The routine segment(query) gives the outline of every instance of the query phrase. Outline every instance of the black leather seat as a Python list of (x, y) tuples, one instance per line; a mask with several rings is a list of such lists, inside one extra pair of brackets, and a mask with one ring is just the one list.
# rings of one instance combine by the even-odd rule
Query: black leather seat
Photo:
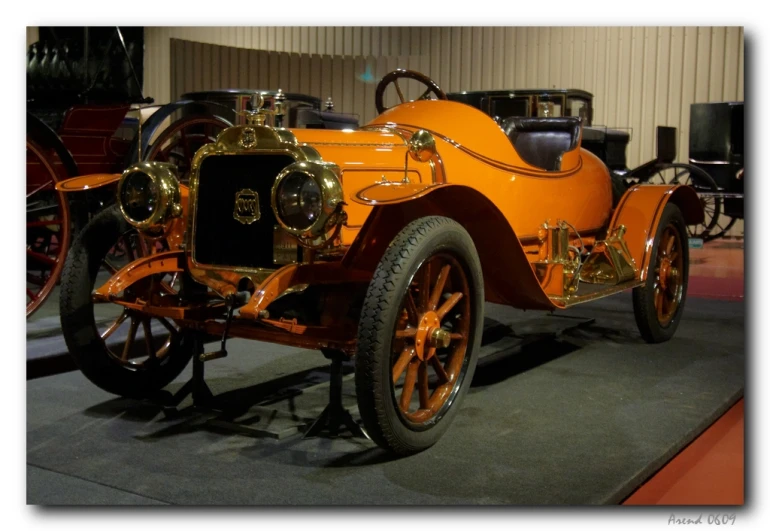
[(548, 171), (561, 171), (561, 160), (563, 154), (576, 148), (580, 139), (581, 125), (581, 117), (557, 117), (553, 118), (531, 117), (509, 117), (502, 122), (501, 127), (510, 140), (517, 152), (525, 162)]

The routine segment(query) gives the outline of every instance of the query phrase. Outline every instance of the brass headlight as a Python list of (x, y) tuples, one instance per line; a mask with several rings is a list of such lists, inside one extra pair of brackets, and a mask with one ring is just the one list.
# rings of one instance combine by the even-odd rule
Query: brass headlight
[(317, 240), (336, 228), (342, 220), (340, 205), (343, 201), (342, 187), (334, 169), (328, 165), (306, 162), (296, 162), (288, 166), (277, 176), (272, 189), (271, 203), (277, 220), (284, 229), (302, 240), (309, 241)]
[(141, 162), (131, 166), (124, 171), (118, 184), (117, 195), (117, 201), (122, 214), (128, 222), (138, 230), (152, 234), (162, 233), (169, 219), (181, 215), (180, 190), (179, 184), (176, 174), (176, 168), (173, 164), (156, 162)]

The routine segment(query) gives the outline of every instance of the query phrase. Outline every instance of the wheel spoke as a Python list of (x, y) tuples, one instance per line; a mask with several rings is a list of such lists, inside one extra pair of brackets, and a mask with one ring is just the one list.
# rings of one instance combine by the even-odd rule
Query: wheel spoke
[(425, 99), (426, 97), (427, 96), (432, 93), (432, 88), (428, 88), (418, 99), (419, 100)]
[(675, 244), (675, 239), (671, 234), (667, 234), (668, 238), (666, 242), (665, 253), (667, 257), (670, 255), (673, 248), (674, 242)]
[(144, 333), (145, 340), (145, 344), (148, 356), (151, 358), (155, 357), (155, 351), (153, 343), (153, 338), (152, 336), (150, 319), (146, 317), (142, 322)]
[(417, 327), (419, 323), (419, 314), (411, 291), (408, 288), (406, 298), (406, 309), (408, 316), (409, 322), (412, 326)]
[(45, 227), (51, 225), (62, 225), (63, 221), (60, 219), (54, 219), (50, 220), (45, 220), (27, 221), (27, 228), (36, 227)]
[(56, 260), (46, 255), (27, 249), (27, 256), (39, 262), (47, 265), (52, 267), (56, 264)]
[(37, 298), (37, 294), (33, 292), (28, 288), (26, 288), (26, 292), (28, 297), (32, 300), (34, 300)]
[(396, 331), (395, 337), (399, 339), (414, 338), (417, 332), (417, 328), (410, 327), (403, 330)]
[(440, 380), (444, 383), (450, 382), (450, 378), (437, 356), (432, 356), (430, 359), (431, 364)]
[(405, 380), (400, 399), (400, 407), (404, 412), (408, 411), (415, 385), (418, 369), (420, 362), (419, 358), (415, 358), (409, 363), (406, 374)]
[(428, 310), (435, 311), (438, 305), (439, 300), (443, 292), (451, 267), (448, 263), (441, 270), (437, 279), (436, 284), (431, 294), (428, 306)]
[(439, 320), (443, 319), (448, 312), (456, 305), (463, 296), (461, 292), (453, 293), (436, 312), (438, 316)]
[(177, 334), (178, 330), (170, 323), (169, 323), (167, 319), (163, 317), (157, 317), (158, 321), (165, 327), (170, 331), (171, 335), (173, 335)]
[(419, 301), (419, 312), (427, 312), (429, 308), (429, 298), (431, 279), (431, 263), (429, 259), (424, 264), (422, 268), (423, 273), (420, 286)]
[(102, 340), (105, 340), (113, 334), (120, 326), (124, 322), (128, 316), (128, 312), (124, 310), (121, 314), (111, 326), (104, 332), (101, 335)]
[(131, 319), (131, 324), (121, 358), (123, 361), (127, 361), (138, 327), (138, 321), (133, 316)]
[(419, 364), (418, 373), (418, 377), (419, 383), (418, 388), (420, 407), (421, 409), (425, 409), (429, 407), (428, 403), (429, 401), (429, 385), (427, 367), (427, 363), (423, 361)]
[(398, 359), (394, 365), (392, 371), (392, 380), (394, 384), (396, 383), (410, 362), (414, 357), (416, 353), (415, 349), (411, 347), (405, 347)]

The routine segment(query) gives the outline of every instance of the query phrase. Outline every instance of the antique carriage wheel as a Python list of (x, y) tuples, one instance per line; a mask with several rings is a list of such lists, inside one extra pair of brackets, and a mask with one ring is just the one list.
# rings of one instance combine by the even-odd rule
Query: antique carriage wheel
[(53, 162), (36, 142), (27, 138), (27, 197), (27, 283), (26, 287), (27, 299), (26, 317), (29, 318), (44, 302), (58, 282), (70, 241), (71, 227), (69, 207), (65, 194), (55, 190), (55, 186), (59, 179)]
[(701, 238), (706, 242), (723, 236), (735, 221), (731, 218), (730, 222), (721, 221), (722, 199), (716, 195), (719, 191), (716, 182), (708, 173), (698, 167), (686, 164), (669, 163), (656, 166), (655, 171), (646, 181), (650, 184), (680, 184), (690, 186), (698, 193), (704, 212), (704, 220), (701, 224), (688, 226), (688, 233), (690, 237)]
[[(62, 275), (60, 306), (62, 329), (66, 344), (82, 372), (93, 382), (106, 391), (123, 396), (146, 397), (168, 384), (184, 369), (192, 355), (193, 344), (190, 335), (169, 319), (150, 317), (117, 304), (95, 300), (92, 292), (120, 268), (139, 257), (159, 250), (155, 243), (144, 238), (126, 222), (114, 204), (95, 216), (77, 236), (68, 255)], [(146, 301), (166, 295), (175, 295), (177, 291), (177, 277), (154, 275), (138, 282), (126, 289), (121, 298), (128, 301)], [(143, 338), (138, 337), (140, 330)]]
[(189, 183), (189, 174), (193, 156), (205, 144), (215, 142), (219, 133), (230, 125), (224, 120), (212, 115), (205, 115), (199, 116), (195, 115), (182, 118), (174, 122), (162, 132), (149, 148), (144, 160), (153, 161), (170, 162), (177, 165), (180, 182)]
[(412, 222), (394, 239), (380, 262), (368, 289), (360, 319), (356, 360), (356, 389), (360, 412), (368, 433), (380, 446), (402, 455), (414, 453), (434, 445), (450, 424), (469, 385), (476, 365), (483, 321), (483, 282), (480, 263), (471, 238), (459, 224), (444, 217), (425, 217)]
[(657, 229), (652, 251), (650, 263), (644, 285), (633, 289), (633, 304), (636, 321), (643, 338), (648, 342), (653, 343), (665, 341), (672, 337), (678, 326), (686, 298), (689, 269), (689, 251), (685, 221), (680, 209), (674, 204), (669, 203), (665, 207)]

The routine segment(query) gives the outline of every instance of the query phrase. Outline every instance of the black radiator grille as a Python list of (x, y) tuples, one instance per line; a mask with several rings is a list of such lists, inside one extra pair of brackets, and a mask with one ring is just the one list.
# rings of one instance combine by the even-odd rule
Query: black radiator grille
[[(213, 155), (203, 160), (199, 173), (194, 243), (194, 257), (196, 262), (207, 265), (255, 268), (275, 268), (273, 261), (273, 232), (276, 221), (271, 205), (271, 190), (276, 176), (281, 170), (295, 161), (291, 156), (270, 154), (251, 154), (247, 155)], [(258, 193), (261, 218), (250, 224), (243, 224), (234, 218), (236, 193), (247, 188)]]

